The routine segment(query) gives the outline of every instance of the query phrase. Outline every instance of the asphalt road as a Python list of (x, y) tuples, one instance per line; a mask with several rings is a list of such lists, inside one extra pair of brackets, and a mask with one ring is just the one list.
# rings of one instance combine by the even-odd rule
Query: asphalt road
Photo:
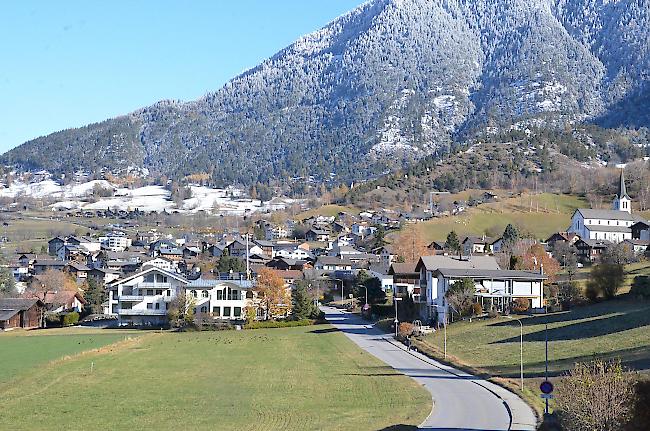
[(395, 342), (391, 336), (383, 333), (355, 315), (332, 308), (323, 307), (328, 321), (362, 348), (398, 371), (413, 378), (430, 392), (433, 400), (433, 410), (427, 419), (420, 425), (420, 429), (432, 431), (454, 431), (459, 430), (480, 431), (535, 430), (536, 419), (531, 409), (518, 397), (505, 389), (479, 378), (439, 363), (415, 352), (407, 352), (401, 344)]

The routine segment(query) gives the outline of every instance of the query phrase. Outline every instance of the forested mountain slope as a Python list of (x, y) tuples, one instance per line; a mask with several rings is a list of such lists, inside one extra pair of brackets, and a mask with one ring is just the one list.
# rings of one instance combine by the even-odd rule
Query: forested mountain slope
[(200, 100), (185, 103), (165, 101), (118, 118), (77, 129), (66, 130), (28, 142), (2, 156), (2, 162), (24, 169), (45, 169), (58, 173), (85, 170), (145, 168), (153, 174), (179, 177), (196, 172), (209, 172), (214, 184), (266, 182), (283, 178), (312, 175), (327, 180), (333, 172), (340, 181), (372, 176), (428, 155), (437, 155), (489, 128), (521, 124), (555, 128), (569, 121), (593, 122), (609, 127), (646, 127), (650, 124), (648, 85), (650, 66), (650, 3), (643, 0), (373, 0), (298, 41)]

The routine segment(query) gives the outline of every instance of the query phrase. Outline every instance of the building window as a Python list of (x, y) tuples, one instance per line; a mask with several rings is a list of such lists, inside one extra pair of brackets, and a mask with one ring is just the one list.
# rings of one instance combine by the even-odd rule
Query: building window
[(241, 311), (242, 311), (241, 307), (234, 307), (234, 317), (240, 317), (241, 315)]
[(155, 303), (155, 309), (158, 310), (160, 309), (160, 303)]
[(215, 293), (217, 293), (217, 298), (215, 299), (219, 300), (223, 300), (224, 298), (224, 292), (223, 290), (219, 290)]
[(222, 309), (219, 307), (213, 307), (212, 312), (214, 316), (219, 317), (221, 314), (220, 310)]
[(153, 309), (153, 303), (147, 303), (147, 309)]
[(201, 309), (201, 313), (207, 313), (207, 306), (202, 306)]
[(253, 292), (251, 291), (247, 291), (246, 294), (246, 298), (249, 299), (253, 299)]
[(163, 295), (163, 290), (156, 290), (155, 294), (158, 296)]
[(132, 304), (127, 302), (128, 303), (121, 303), (120, 305), (121, 309), (128, 310), (130, 310), (132, 308)]
[(203, 298), (208, 298), (209, 296), (209, 291), (205, 290), (202, 293)]
[(147, 296), (153, 296), (154, 294), (154, 290), (152, 289), (148, 289), (147, 292)]
[(231, 307), (223, 307), (223, 317), (230, 317), (231, 313)]

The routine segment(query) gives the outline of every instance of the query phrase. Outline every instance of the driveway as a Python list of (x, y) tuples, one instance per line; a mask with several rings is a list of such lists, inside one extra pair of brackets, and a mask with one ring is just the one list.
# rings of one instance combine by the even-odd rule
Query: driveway
[(356, 315), (333, 308), (323, 307), (327, 320), (362, 348), (398, 371), (413, 378), (430, 392), (433, 400), (433, 409), (430, 415), (420, 426), (421, 430), (450, 431), (454, 430), (484, 431), (535, 430), (536, 418), (530, 407), (514, 394), (492, 383), (442, 364), (416, 352), (407, 352), (403, 345), (394, 341), (391, 335), (385, 334)]

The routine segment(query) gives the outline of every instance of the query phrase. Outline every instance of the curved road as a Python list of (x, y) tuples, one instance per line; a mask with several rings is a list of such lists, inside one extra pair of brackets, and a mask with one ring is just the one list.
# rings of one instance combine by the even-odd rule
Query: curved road
[(355, 315), (333, 308), (323, 307), (327, 320), (359, 346), (400, 372), (411, 377), (424, 386), (431, 394), (434, 405), (433, 410), (419, 429), (434, 431), (454, 431), (459, 430), (480, 431), (536, 430), (536, 419), (534, 413), (521, 399), (512, 393), (492, 383), (442, 364), (416, 352), (407, 352), (403, 345), (395, 342), (391, 335), (385, 334)]

